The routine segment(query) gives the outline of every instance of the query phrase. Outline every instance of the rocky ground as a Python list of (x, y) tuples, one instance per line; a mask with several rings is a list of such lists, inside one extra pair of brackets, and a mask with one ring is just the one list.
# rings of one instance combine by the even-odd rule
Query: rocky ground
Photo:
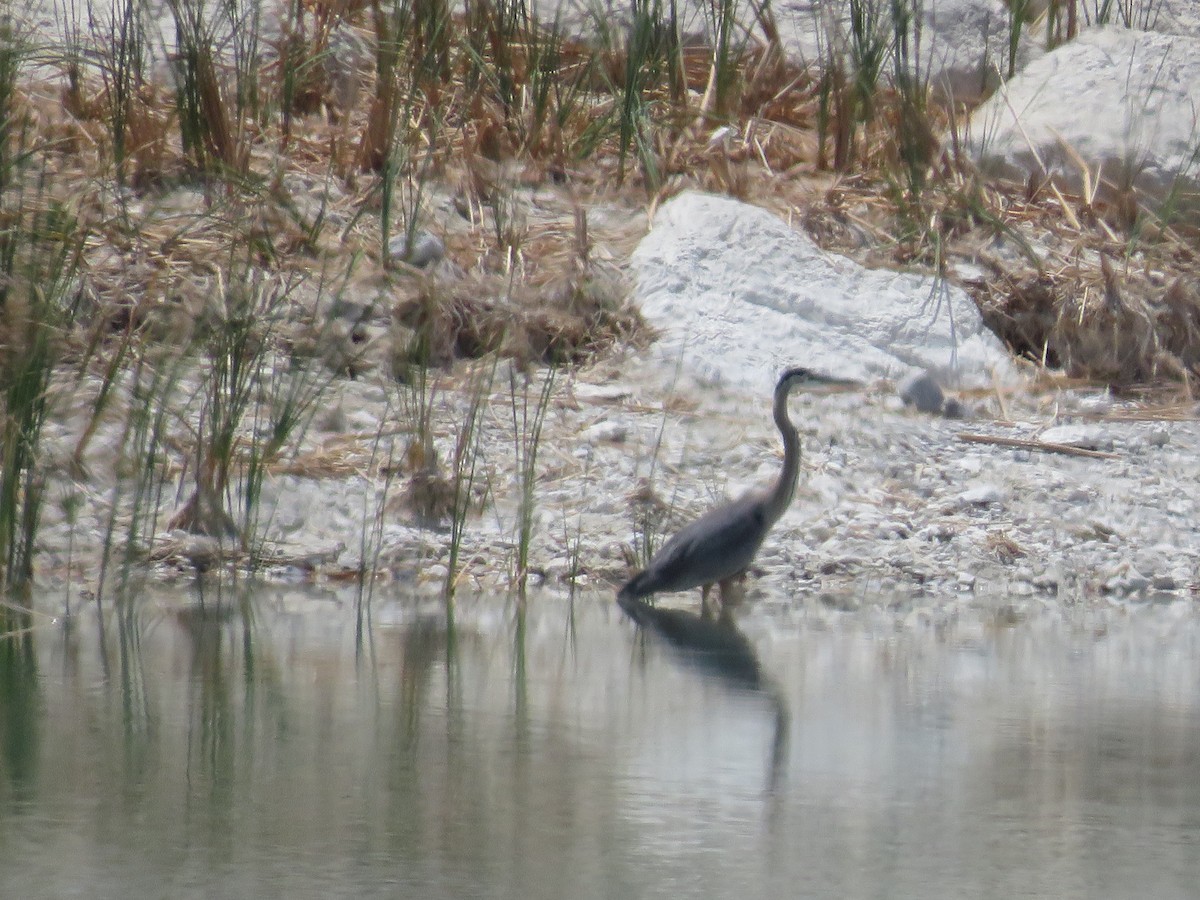
[[(891, 384), (880, 383), (849, 392), (793, 396), (791, 410), (803, 436), (805, 464), (797, 499), (764, 546), (749, 584), (749, 599), (777, 608), (815, 597), (840, 609), (881, 602), (916, 608), (973, 595), (991, 600), (1006, 616), (1051, 598), (1070, 604), (1107, 596), (1142, 599), (1189, 597), (1195, 591), (1200, 543), (1196, 532), (1200, 434), (1193, 403), (1125, 402), (1096, 391), (1047, 386), (962, 397), (968, 419), (937, 418), (903, 405)], [(769, 418), (769, 399), (702, 383), (653, 350), (627, 352), (557, 380), (540, 448), (531, 560), (534, 582), (606, 589), (624, 578), (647, 526), (657, 540), (722, 496), (771, 479), (779, 466), (779, 438)], [(399, 478), (390, 483), (381, 473), (380, 419), (397, 416), (392, 387), (360, 381), (343, 383), (326, 404), (297, 457), (267, 481), (263, 506), (272, 578), (343, 579), (374, 551), (372, 529), (382, 509), (377, 570), (434, 590), (446, 578), (447, 523), (418, 523)], [(467, 523), (462, 552), (463, 589), (495, 590), (509, 585), (514, 565), (519, 481), (515, 473), (509, 383), (500, 377), (484, 419), (477, 491), (489, 495)], [(79, 503), (48, 503), (42, 537), (41, 573), (91, 586), (108, 507), (107, 492), (75, 484)], [(436, 445), (450, 452), (464, 395), (449, 385), (439, 401)], [(157, 543), (160, 572), (189, 571), (175, 533), (163, 532)], [(1064, 446), (1071, 453), (989, 443), (994, 438)]]
[[(1102, 594), (1147, 596), (1190, 591), (1196, 578), (1195, 501), (1188, 487), (1200, 473), (1196, 421), (1165, 421), (1091, 392), (1013, 393), (1000, 402), (998, 397), (965, 398), (975, 417), (967, 420), (936, 419), (904, 407), (887, 384), (855, 392), (794, 399), (793, 416), (801, 423), (807, 467), (796, 502), (763, 549), (751, 595), (785, 605), (799, 596), (818, 594), (839, 605), (854, 606), (876, 595), (904, 599), (981, 591), (1004, 603), (1038, 595), (1073, 601)], [(547, 492), (568, 511), (583, 498), (585, 545), (602, 572), (620, 571), (620, 545), (630, 540), (629, 496), (645, 473), (663, 415), (654, 411), (672, 389), (664, 367), (643, 363), (624, 369), (619, 377), (575, 393), (598, 398), (582, 406), (573, 457), (591, 460), (592, 476)], [(655, 490), (688, 516), (703, 509), (718, 495), (771, 479), (778, 464), (778, 444), (766, 401), (691, 384), (675, 386), (675, 403), (684, 402), (695, 414), (667, 414)], [(1036, 439), (1095, 448), (1109, 456), (1078, 456), (963, 441), (960, 434)], [(562, 569), (564, 553), (547, 563), (551, 575)]]

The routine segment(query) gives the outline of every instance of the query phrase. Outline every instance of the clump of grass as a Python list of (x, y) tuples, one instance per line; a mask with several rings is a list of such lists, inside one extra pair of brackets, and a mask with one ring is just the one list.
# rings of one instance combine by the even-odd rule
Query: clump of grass
[(922, 29), (915, 0), (901, 0), (892, 4), (891, 83), (896, 107), (893, 152), (902, 187), (899, 205), (906, 221), (902, 221), (902, 228), (909, 231), (921, 227), (924, 217), (923, 193), (940, 143), (936, 136), (937, 124), (930, 116), (928, 75), (922, 69)]
[[(857, 158), (861, 124), (872, 120), (887, 50), (887, 31), (883, 17), (884, 5), (877, 0), (850, 0), (848, 32), (835, 31), (827, 36), (827, 54), (824, 61), (821, 91), (821, 121), (834, 124), (833, 168), (838, 171), (846, 170)], [(822, 146), (829, 128), (827, 124), (822, 130)]]
[[(101, 51), (102, 63), (100, 71), (106, 97), (115, 175), (119, 184), (126, 184), (131, 139), (137, 140), (138, 93), (143, 87), (146, 62), (146, 30), (142, 6), (135, 0), (126, 0), (113, 8), (108, 22), (109, 40), (104, 41)], [(81, 89), (78, 62), (71, 61), (71, 85), (73, 94), (79, 96)]]
[[(42, 432), (49, 414), (48, 393), (59, 348), (55, 347), (64, 315), (56, 297), (47, 298), (29, 282), (29, 293), (22, 296), (10, 289), (0, 288), (0, 344), (5, 348), (0, 357), (0, 380), (4, 382), (2, 435), (0, 439), (0, 558), (4, 564), (0, 579), (2, 586), (19, 585), (32, 579), (36, 539), (45, 486), (45, 472), (37, 465)], [(0, 237), (0, 273), (7, 279), (18, 264), (8, 241)]]
[(230, 173), (245, 171), (246, 157), (235, 142), (235, 124), (231, 119), (218, 74), (219, 40), (217, 24), (209, 19), (204, 4), (198, 0), (171, 0), (168, 4), (174, 19), (177, 45), (173, 58), (178, 123), (184, 153), (199, 172), (207, 172), (217, 165)]
[(359, 565), (357, 574), (356, 615), (357, 638), (360, 642), (369, 617), (370, 603), (373, 596), (374, 578), (383, 549), (385, 514), (388, 509), (391, 492), (399, 468), (396, 456), (396, 441), (384, 433), (393, 418), (390, 414), (393, 409), (392, 394), (389, 399), (372, 443), (369, 468), (382, 474), (383, 483), (373, 503), (365, 496), (363, 514), (359, 535)]
[(600, 266), (577, 268), (564, 276), (539, 285), (525, 286), (529, 293), (519, 301), (513, 297), (514, 277), (476, 276), (448, 285), (433, 279), (422, 279), (410, 297), (401, 300), (394, 309), (394, 369), (407, 372), (411, 367), (448, 366), (462, 359), (480, 359), (495, 353), (523, 365), (571, 365), (581, 363), (621, 343), (637, 344), (649, 338), (651, 332), (637, 310), (629, 302), (629, 286), (619, 273)]
[(534, 535), (538, 454), (543, 428), (555, 385), (557, 371), (551, 366), (542, 373), (540, 386), (531, 394), (533, 379), (529, 372), (521, 374), (509, 368), (509, 406), (512, 424), (514, 457), (519, 488), (516, 554), (512, 582), (522, 596), (527, 586), (530, 545)]
[[(170, 426), (179, 407), (183, 405), (181, 386), (186, 364), (183, 358), (149, 351), (144, 347), (135, 347), (131, 371), (125, 374), (121, 386), (127, 398), (127, 412), (117, 444), (117, 475), (111, 494), (104, 534), (96, 593), (97, 604), (102, 605), (109, 569), (115, 563), (120, 567), (118, 584), (122, 595), (132, 576), (134, 565), (145, 558), (145, 548), (158, 532), (158, 525), (170, 482)], [(123, 523), (124, 533), (118, 533)]]
[[(1021, 38), (1027, 23), (1032, 17), (1034, 6), (1033, 0), (1011, 0), (1008, 4), (1008, 32), (1006, 68), (1006, 78), (1010, 79), (1015, 75)], [(1056, 17), (1057, 8), (1049, 9), (1051, 24)], [(1052, 26), (1047, 29), (1048, 40), (1054, 33)]]
[[(565, 575), (572, 600), (581, 578), (586, 574), (583, 558), (583, 512), (582, 505), (573, 502), (568, 506), (565, 502), (562, 507), (562, 543), (567, 553), (568, 569)], [(588, 483), (592, 461), (592, 454), (589, 448), (581, 475), (582, 482)], [(569, 519), (569, 507), (574, 510), (574, 522)]]
[[(1070, 0), (1066, 4), (1067, 25), (1065, 31), (1065, 40), (1075, 38), (1081, 20), (1085, 27), (1112, 24), (1138, 31), (1153, 31), (1164, 9), (1163, 0), (1090, 0)], [(1061, 0), (1056, 0), (1050, 11), (1056, 14), (1056, 18), (1061, 18), (1063, 4)]]
[(455, 508), (455, 489), (453, 481), (445, 472), (434, 441), (434, 409), (440, 386), (439, 375), (426, 365), (409, 365), (404, 380), (407, 384), (404, 406), (408, 440), (404, 456), (405, 467), (410, 474), (404, 494), (405, 505), (411, 510), (422, 527), (439, 527), (453, 516)]
[(268, 272), (245, 259), (231, 263), (234, 278), (220, 281), (221, 308), (197, 337), (201, 368), (200, 405), (192, 470), (194, 486), (187, 501), (172, 519), (171, 526), (227, 542), (230, 552), (249, 551), (252, 562), (257, 556), (261, 491), (269, 468), (305, 429), (333, 374), (317, 365), (297, 365), (282, 352), (280, 328), (289, 315), (298, 280)]
[[(628, 153), (634, 149), (650, 192), (656, 192), (662, 179), (655, 152), (650, 97), (651, 90), (661, 82), (665, 72), (676, 70), (680, 64), (675, 17), (665, 18), (661, 0), (632, 0), (630, 11), (632, 20), (623, 50), (625, 64), (619, 99), (618, 130), (618, 179), (625, 178)], [(682, 79), (676, 74), (668, 79), (676, 83)]]
[(626, 553), (628, 563), (632, 569), (643, 569), (648, 566), (670, 526), (674, 512), (674, 504), (665, 502), (655, 488), (655, 475), (659, 464), (668, 416), (664, 407), (649, 460), (649, 471), (640, 481), (637, 488), (629, 498), (633, 519), (632, 523), (636, 537), (631, 551)]
[(17, 79), (29, 51), (25, 35), (14, 30), (7, 16), (0, 23), (0, 224), (0, 406), (0, 587), (19, 587), (31, 581), (47, 475), (40, 451), (43, 431), (51, 412), (51, 386), (55, 369), (68, 350), (67, 339), (78, 311), (74, 280), (87, 233), (70, 208), (48, 195), (45, 185), (47, 173), (29, 169), (35, 151), (28, 112), (18, 98)]
[(651, 479), (642, 480), (629, 498), (635, 537), (633, 544), (624, 551), (627, 565), (633, 570), (644, 569), (650, 562), (668, 531), (672, 508), (653, 488)]
[(468, 517), (471, 510), (479, 463), (483, 420), (495, 374), (496, 368), (494, 358), (491, 365), (478, 366), (471, 376), (467, 386), (467, 407), (457, 430), (450, 467), (452, 490), (452, 506), (444, 591), (448, 620), (453, 620), (453, 601), (460, 572), (460, 555)]

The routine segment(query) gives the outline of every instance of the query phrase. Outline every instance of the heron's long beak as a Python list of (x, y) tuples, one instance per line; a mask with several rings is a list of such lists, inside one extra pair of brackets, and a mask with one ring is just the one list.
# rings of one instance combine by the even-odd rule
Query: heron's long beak
[(815, 389), (821, 393), (835, 393), (846, 392), (860, 389), (864, 387), (863, 382), (857, 380), (841, 378), (813, 372), (799, 387), (807, 391)]

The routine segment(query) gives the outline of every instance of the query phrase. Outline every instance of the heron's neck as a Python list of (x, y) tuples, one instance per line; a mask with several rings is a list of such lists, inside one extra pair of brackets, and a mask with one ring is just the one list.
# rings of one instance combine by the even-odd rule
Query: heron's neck
[(774, 420), (782, 436), (784, 447), (784, 458), (782, 471), (774, 487), (767, 498), (766, 510), (768, 521), (773, 523), (779, 519), (793, 499), (800, 469), (801, 447), (797, 429), (791, 423), (787, 410), (788, 391), (782, 389), (776, 393), (774, 404)]

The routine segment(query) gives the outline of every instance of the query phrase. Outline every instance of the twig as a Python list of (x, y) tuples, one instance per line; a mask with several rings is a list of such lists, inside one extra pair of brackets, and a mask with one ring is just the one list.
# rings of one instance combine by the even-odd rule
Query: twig
[(1119, 454), (1108, 452), (1088, 449), (1060, 443), (1039, 441), (1035, 440), (961, 432), (956, 435), (957, 439), (967, 442), (1028, 449), (1094, 458), (1114, 459), (1120, 458)]
[(992, 380), (992, 388), (1000, 409), (1001, 417), (1006, 420), (1010, 418), (1009, 409), (994, 368), (991, 372)]

